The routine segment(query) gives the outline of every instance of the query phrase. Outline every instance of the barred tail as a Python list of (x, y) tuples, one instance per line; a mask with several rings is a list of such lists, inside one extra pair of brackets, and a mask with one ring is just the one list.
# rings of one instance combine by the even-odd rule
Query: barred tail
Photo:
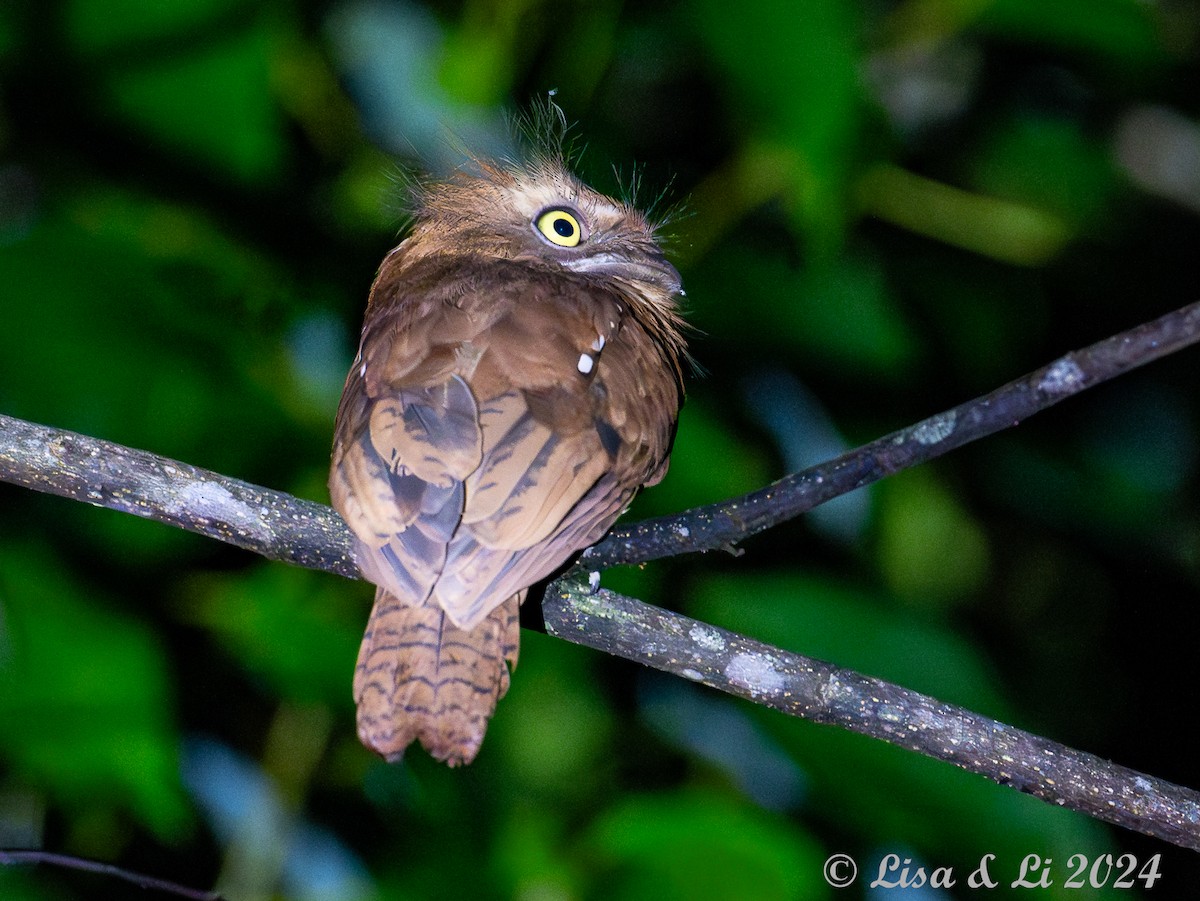
[(390, 761), (398, 761), (411, 741), (418, 740), (433, 757), (452, 766), (470, 763), (476, 755), (497, 702), (507, 692), (510, 667), (516, 666), (519, 643), (519, 607), (525, 592), (510, 597), (470, 632), (458, 628), (432, 598), (419, 607), (410, 605), (379, 588), (359, 654), (354, 683), (359, 735), (363, 743)]

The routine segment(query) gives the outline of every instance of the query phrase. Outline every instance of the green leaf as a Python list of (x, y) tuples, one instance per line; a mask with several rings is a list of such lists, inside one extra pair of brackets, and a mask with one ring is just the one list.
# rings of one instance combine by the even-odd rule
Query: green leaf
[(284, 158), (284, 134), (271, 82), (272, 34), (268, 18), (258, 13), (238, 12), (238, 5), (228, 0), (184, 0), (168, 3), (148, 3), (143, 0), (118, 0), (117, 4), (97, 0), (74, 0), (65, 10), (67, 33), (96, 71), (98, 84), (116, 114), (156, 141), (238, 180), (256, 182), (273, 181)]
[(978, 23), (986, 31), (1018, 39), (1031, 44), (1044, 43), (1070, 50), (1086, 52), (1105, 62), (1120, 65), (1147, 65), (1162, 59), (1163, 50), (1153, 7), (1134, 0), (992, 0)]
[(8, 901), (61, 901), (66, 895), (43, 886), (38, 886), (36, 873), (28, 870), (24, 872), (16, 866), (0, 866), (0, 897)]
[(512, 779), (519, 798), (549, 797), (566, 798), (588, 797), (603, 793), (606, 757), (611, 751), (610, 741), (613, 729), (613, 713), (595, 676), (596, 656), (584, 649), (523, 629), (521, 659), (509, 692), (498, 706), (499, 714), (491, 723), (483, 754), (488, 755), (488, 765), (501, 767), (505, 779)]
[(508, 819), (500, 823), (494, 834), (492, 869), (497, 873), (497, 880), (504, 897), (515, 898), (579, 898), (585, 896), (580, 887), (583, 879), (576, 862), (563, 853), (564, 839), (563, 811), (561, 806), (536, 806), (519, 802), (510, 807)]
[(800, 229), (820, 255), (840, 244), (845, 216), (847, 188), (855, 162), (863, 109), (858, 57), (859, 25), (852, 5), (839, 0), (807, 0), (802, 5), (786, 0), (750, 0), (736, 5), (719, 0), (691, 0), (692, 24), (729, 78), (739, 106), (748, 107), (742, 121), (760, 122), (767, 132), (763, 137), (784, 144), (797, 154), (786, 176), (791, 182), (790, 197)]
[(270, 80), (270, 38), (265, 25), (233, 35), (220, 43), (204, 44), (189, 53), (173, 55), (137, 68), (114, 73), (108, 84), (112, 104), (118, 114), (153, 137), (231, 177), (248, 182), (275, 182), (284, 159), (281, 118), (272, 95)]
[(173, 0), (169, 3), (148, 2), (144, 0), (69, 0), (64, 5), (63, 15), (66, 32), (73, 43), (85, 52), (91, 54), (114, 50), (140, 42), (150, 42), (201, 27), (238, 6), (238, 0)]
[(1117, 178), (1108, 143), (1084, 134), (1078, 123), (1044, 116), (1025, 115), (1001, 123), (981, 146), (972, 161), (974, 183), (984, 193), (1044, 209), (1070, 223), (1075, 230), (1103, 220), (1117, 188)]
[(881, 484), (875, 496), (878, 503), (879, 566), (892, 590), (916, 606), (948, 606), (966, 604), (975, 592), (985, 586), (990, 573), (988, 537), (951, 493), (926, 468), (907, 471)]
[[(197, 577), (187, 586), (186, 617), (212, 632), (228, 652), (251, 672), (265, 681), (277, 695), (304, 702), (323, 701), (340, 708), (349, 704), (351, 678), (367, 615), (366, 605), (350, 602), (355, 588), (325, 574), (266, 563), (245, 574)], [(372, 593), (365, 583), (359, 589), (364, 599)]]
[(873, 215), (914, 232), (1003, 261), (1025, 266), (1042, 266), (1060, 252), (1074, 236), (1071, 224), (1059, 216), (1031, 204), (1008, 201), (971, 192), (888, 165), (880, 165), (871, 170), (859, 185), (859, 200)]
[[(709, 258), (690, 281), (689, 298), (695, 305), (692, 319), (699, 329), (728, 343), (750, 347), (759, 360), (777, 359), (780, 353), (854, 371), (863, 370), (891, 378), (914, 362), (919, 347), (916, 335), (900, 313), (878, 262), (864, 255), (845, 255), (801, 268), (789, 263), (781, 253), (767, 254), (738, 242), (730, 242)], [(694, 349), (703, 363), (706, 342), (701, 339)]]
[(76, 812), (112, 808), (127, 810), (163, 838), (179, 833), (188, 814), (178, 779), (178, 739), (172, 724), (167, 669), (162, 650), (146, 627), (106, 609), (104, 600), (93, 595), (86, 600), (53, 562), (31, 548), (9, 547), (0, 562), (0, 749), (9, 769)]
[[(71, 196), (63, 208), (46, 214), (29, 235), (0, 255), (0, 280), (20, 301), (5, 310), (7, 327), (0, 330), (0, 404), (7, 413), (158, 452), (221, 471), (251, 477), (251, 460), (271, 461), (278, 470), (278, 444), (294, 441), (285, 406), (313, 397), (290, 355), (280, 317), (293, 303), (283, 297), (288, 280), (264, 260), (225, 237), (198, 211), (112, 189)], [(227, 436), (255, 434), (257, 441), (230, 441)], [(326, 439), (319, 437), (313, 448), (318, 454)]]
[(630, 797), (617, 803), (597, 819), (584, 842), (588, 854), (598, 855), (611, 871), (605, 883), (605, 897), (616, 899), (728, 899), (733, 898), (782, 899), (825, 896), (826, 891), (820, 877), (823, 854), (809, 836), (784, 818), (718, 796), (684, 792), (670, 795)]

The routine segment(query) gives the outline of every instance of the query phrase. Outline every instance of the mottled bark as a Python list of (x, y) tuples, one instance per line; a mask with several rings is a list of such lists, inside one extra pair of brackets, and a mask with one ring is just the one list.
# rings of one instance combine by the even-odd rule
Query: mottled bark
[(750, 638), (604, 590), (591, 594), (586, 585), (563, 580), (550, 587), (542, 604), (549, 634), (656, 668), (797, 717), (838, 726), (945, 761), (1041, 799), (1194, 850), (1200, 850), (1200, 793), (1135, 771), (891, 683), (758, 642)]
[(615, 527), (604, 539), (585, 553), (587, 565), (596, 570), (613, 565), (638, 563), (689, 552), (732, 548), (737, 542), (808, 511), (836, 497), (1010, 427), (1082, 391), (1200, 341), (1200, 303), (1195, 303), (1058, 359), (986, 395), (930, 417), (817, 466), (787, 476), (766, 487), (738, 498), (680, 513)]

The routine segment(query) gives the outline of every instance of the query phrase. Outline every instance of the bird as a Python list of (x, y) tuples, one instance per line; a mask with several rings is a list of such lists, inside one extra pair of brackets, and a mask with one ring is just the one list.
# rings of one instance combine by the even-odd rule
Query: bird
[(684, 393), (683, 370), (687, 355), (679, 273), (665, 257), (656, 226), (632, 204), (597, 193), (572, 173), (559, 141), (550, 140), (513, 159), (472, 158), (450, 175), (413, 185), (410, 233), (383, 260), (370, 290), (358, 352), (349, 370), (335, 422), (329, 485), (333, 505), (353, 532), (355, 563), (377, 590), (354, 673), (359, 740), (392, 763), (415, 741), (450, 767), (473, 761), (519, 656), (519, 608), (531, 587), (553, 575), (606, 533), (642, 486), (658, 483), (666, 473)]

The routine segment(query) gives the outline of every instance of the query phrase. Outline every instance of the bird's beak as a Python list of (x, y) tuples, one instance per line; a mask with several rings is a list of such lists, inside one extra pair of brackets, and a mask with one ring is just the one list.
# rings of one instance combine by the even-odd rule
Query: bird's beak
[(681, 278), (676, 268), (660, 253), (655, 252), (633, 255), (602, 252), (562, 261), (563, 265), (576, 272), (601, 274), (615, 278), (652, 284), (673, 295), (680, 293), (682, 289)]

